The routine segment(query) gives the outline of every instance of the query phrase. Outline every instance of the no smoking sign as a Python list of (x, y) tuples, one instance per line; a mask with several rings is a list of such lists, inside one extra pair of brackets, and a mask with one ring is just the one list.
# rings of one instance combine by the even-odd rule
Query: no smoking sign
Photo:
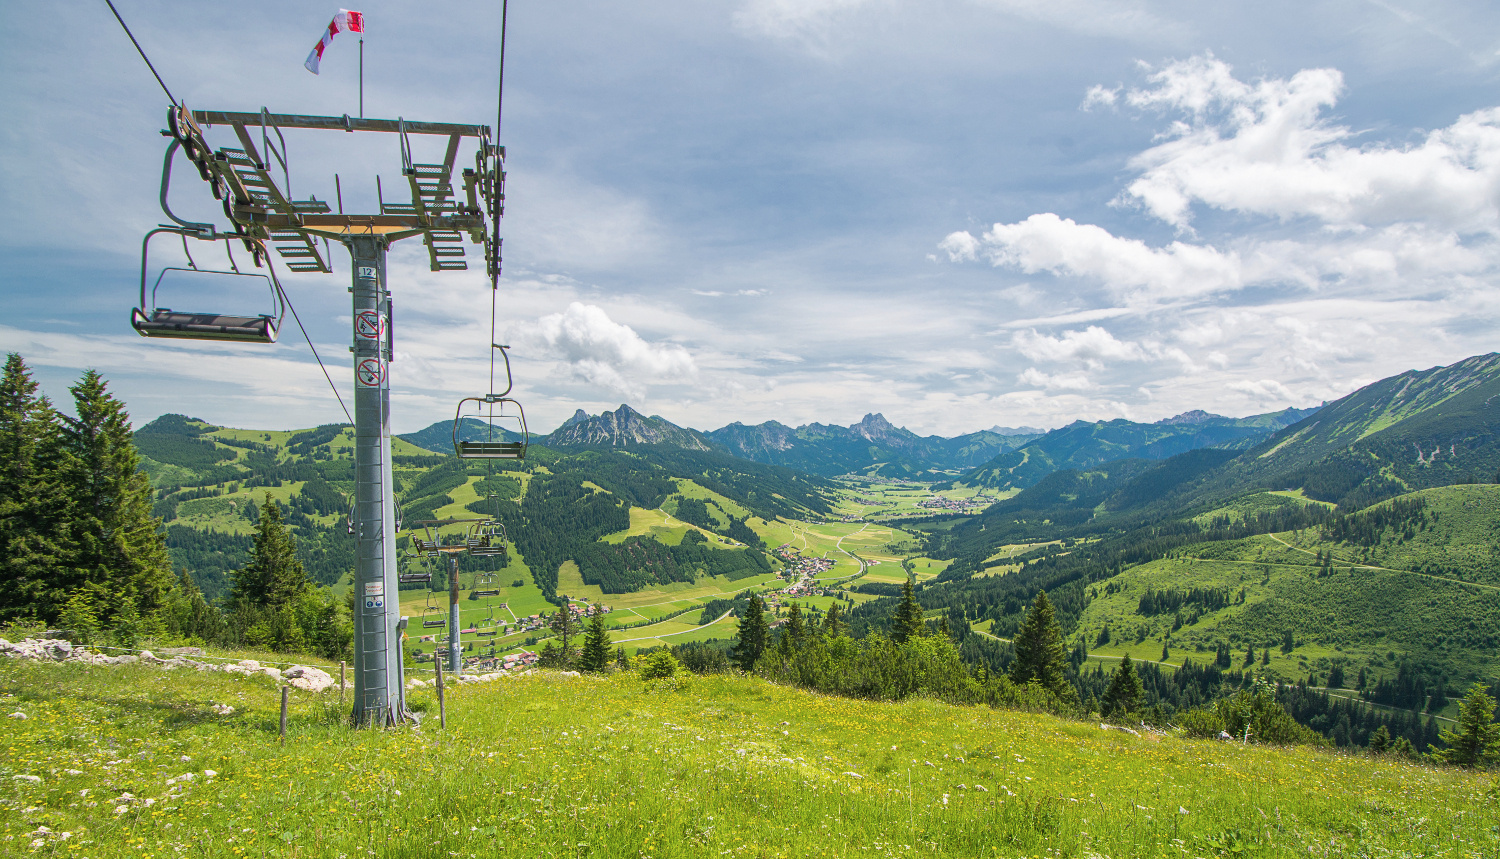
[(360, 339), (374, 341), (380, 339), (382, 328), (382, 320), (378, 312), (374, 310), (365, 310), (358, 313), (355, 318), (355, 336)]
[(360, 360), (356, 367), (356, 373), (357, 383), (362, 387), (379, 387), (385, 378), (385, 367), (379, 357)]

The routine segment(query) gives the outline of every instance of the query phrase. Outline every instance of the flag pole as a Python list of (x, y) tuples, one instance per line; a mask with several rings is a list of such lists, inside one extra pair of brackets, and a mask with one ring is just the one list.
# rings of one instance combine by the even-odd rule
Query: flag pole
[(359, 55), (359, 104), (360, 118), (364, 119), (363, 86), (363, 39), (361, 38), (359, 44), (360, 44)]

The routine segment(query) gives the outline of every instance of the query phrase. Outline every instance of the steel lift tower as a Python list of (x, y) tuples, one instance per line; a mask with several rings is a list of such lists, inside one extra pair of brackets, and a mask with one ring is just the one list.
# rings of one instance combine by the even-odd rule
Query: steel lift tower
[[(186, 251), (189, 240), (243, 245), (257, 265), (269, 268), (277, 311), (247, 316), (176, 311), (156, 305), (160, 276), (147, 300), (147, 265), (143, 248), (140, 306), (132, 313), (132, 324), (142, 336), (274, 343), (285, 302), (267, 247), (294, 272), (332, 272), (325, 254), (331, 241), (343, 244), (351, 256), (356, 494), (348, 528), (357, 542), (353, 722), (362, 726), (392, 725), (406, 720), (401, 640), (406, 620), (400, 616), (391, 445), (389, 365), (393, 357), (392, 305), (386, 260), (392, 242), (421, 237), (433, 271), (464, 270), (465, 239), (482, 246), (492, 288), (497, 285), (500, 261), (499, 219), (503, 211), (504, 155), (487, 126), (355, 118), (196, 110), (174, 105), (169, 112), (169, 144), (163, 171), (161, 203), (172, 223), (149, 233), (179, 233)], [(378, 211), (365, 214), (344, 213), (341, 188), (336, 191), (337, 212), (325, 200), (291, 198), (284, 129), (392, 134), (399, 148), (405, 192), (387, 201), (377, 176)], [(221, 202), (232, 232), (178, 218), (166, 206), (171, 164), (180, 148)], [(463, 457), (521, 458), (525, 442), (474, 452), (458, 449)], [(414, 161), (412, 138), (425, 139), (442, 157), (428, 164)], [(462, 169), (460, 187), (454, 187), (455, 164), (470, 138), (474, 145), (473, 166)], [(204, 129), (232, 130), (235, 144), (211, 148)], [(515, 402), (493, 391), (478, 400), (502, 408)], [(200, 272), (189, 253), (190, 271)]]

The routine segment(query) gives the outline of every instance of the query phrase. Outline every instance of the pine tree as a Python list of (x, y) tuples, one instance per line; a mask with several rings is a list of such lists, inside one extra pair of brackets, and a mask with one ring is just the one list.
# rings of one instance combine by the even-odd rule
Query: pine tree
[(610, 646), (611, 642), (604, 623), (603, 612), (596, 607), (591, 615), (579, 663), (580, 670), (595, 672), (603, 672), (608, 666), (611, 660)]
[(914, 595), (913, 577), (908, 576), (902, 586), (900, 601), (892, 618), (892, 640), (901, 644), (912, 638), (921, 637), (925, 630), (922, 610)]
[(1113, 676), (1100, 704), (1102, 715), (1109, 717), (1128, 714), (1141, 709), (1144, 694), (1142, 684), (1128, 653), (1122, 659), (1119, 667)]
[(1010, 669), (1011, 680), (1018, 684), (1036, 682), (1061, 698), (1071, 699), (1074, 693), (1067, 679), (1067, 652), (1059, 625), (1044, 590), (1038, 595), (1023, 621), (1013, 641), (1015, 657)]
[(45, 397), (37, 395), (37, 386), (20, 355), (9, 354), (0, 383), (0, 619), (35, 617), (51, 622), (81, 582), (64, 563), (69, 554), (67, 524), (71, 514), (68, 495), (61, 484), (59, 470), (62, 454), (59, 417)]
[(1169, 659), (1170, 654), (1168, 642), (1164, 641), (1160, 661), (1165, 662)]
[(233, 583), (229, 598), (230, 604), (279, 611), (284, 610), (310, 586), (303, 564), (296, 556), (296, 545), (282, 518), (279, 504), (266, 492), (249, 565), (232, 573)]
[(1386, 725), (1382, 724), (1371, 734), (1368, 747), (1371, 754), (1383, 754), (1389, 751), (1392, 743), (1392, 739), (1389, 730)]
[(150, 624), (162, 606), (174, 582), (160, 521), (151, 515), (153, 490), (147, 476), (141, 472), (127, 414), (122, 403), (107, 392), (106, 384), (97, 372), (90, 369), (72, 389), (77, 418), (63, 417), (62, 439), (64, 454), (60, 475), (73, 504), (70, 526), (72, 550), (69, 564), (81, 581), (105, 585), (118, 601), (129, 601), (144, 623)]
[(622, 671), (629, 670), (630, 666), (629, 659), (623, 646), (618, 646), (614, 656), (614, 660), (617, 667)]
[(1500, 725), (1495, 722), (1496, 701), (1488, 694), (1485, 684), (1476, 682), (1471, 686), (1461, 704), (1459, 717), (1454, 729), (1443, 728), (1439, 736), (1449, 748), (1433, 754), (1446, 762), (1469, 768), (1481, 768), (1500, 759)]
[(845, 626), (839, 604), (835, 601), (829, 608), (823, 623), (823, 633), (830, 638), (835, 638), (842, 634)]
[(751, 594), (744, 616), (739, 619), (738, 630), (739, 640), (733, 648), (732, 658), (743, 671), (751, 671), (767, 645), (769, 629), (764, 613), (763, 604), (758, 595)]

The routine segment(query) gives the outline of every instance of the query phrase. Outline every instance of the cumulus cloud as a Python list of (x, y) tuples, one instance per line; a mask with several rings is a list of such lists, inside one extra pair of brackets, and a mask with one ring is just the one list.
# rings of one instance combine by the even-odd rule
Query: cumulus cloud
[(1246, 394), (1259, 404), (1287, 404), (1300, 401), (1304, 399), (1295, 394), (1285, 385), (1278, 381), (1270, 379), (1236, 381), (1229, 383), (1228, 388), (1232, 390)]
[(1100, 226), (1078, 223), (1051, 213), (1041, 213), (1014, 224), (996, 224), (978, 239), (967, 232), (950, 233), (940, 245), (954, 261), (966, 261), (983, 254), (994, 266), (1011, 266), (1027, 273), (1044, 272), (1097, 279), (1116, 292), (1133, 297), (1165, 297), (1197, 295), (1240, 288), (1245, 282), (1244, 266), (1238, 254), (1203, 245), (1175, 242), (1163, 248), (1154, 248), (1139, 240), (1117, 237)]
[(1077, 391), (1088, 390), (1094, 387), (1085, 374), (1080, 372), (1053, 374), (1048, 374), (1033, 367), (1022, 372), (1017, 378), (1020, 383), (1035, 389), (1040, 389), (1050, 391)]
[(1098, 326), (1088, 326), (1084, 331), (1067, 330), (1059, 338), (1040, 334), (1034, 330), (1017, 332), (1012, 339), (1014, 347), (1032, 361), (1057, 363), (1066, 362), (1080, 362), (1091, 369), (1100, 369), (1110, 361), (1140, 361), (1148, 356), (1138, 343), (1119, 341), (1108, 331)]
[(1249, 83), (1235, 78), (1229, 65), (1209, 54), (1168, 64), (1148, 77), (1150, 86), (1126, 92), (1123, 101), (1132, 106), (1179, 113), (1162, 142), (1133, 158), (1132, 166), (1142, 172), (1125, 190), (1121, 201), (1137, 204), (1156, 217), (1182, 229), (1189, 227), (1195, 202), (1219, 209), (1286, 219), (1312, 217), (1337, 228), (1425, 220), (1462, 232), (1500, 233), (1500, 212), (1495, 191), (1500, 185), (1500, 109), (1490, 108), (1461, 116), (1452, 125), (1431, 132), (1418, 144), (1351, 145), (1355, 132), (1324, 118), (1344, 90), (1343, 76), (1334, 68), (1305, 69), (1286, 79), (1268, 78)]
[(604, 309), (594, 305), (572, 302), (564, 312), (542, 316), (528, 333), (540, 348), (568, 364), (576, 375), (588, 382), (636, 397), (643, 396), (648, 382), (687, 380), (697, 375), (697, 368), (692, 356), (679, 345), (647, 342), (629, 326), (613, 321)]

